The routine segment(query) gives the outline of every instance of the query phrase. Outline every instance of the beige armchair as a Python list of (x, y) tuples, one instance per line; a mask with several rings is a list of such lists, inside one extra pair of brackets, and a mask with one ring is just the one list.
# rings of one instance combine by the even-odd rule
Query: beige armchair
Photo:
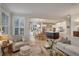
[(12, 44), (13, 48), (13, 52), (20, 50), (20, 47), (24, 46), (25, 44), (23, 39), (22, 36), (12, 36), (13, 46)]

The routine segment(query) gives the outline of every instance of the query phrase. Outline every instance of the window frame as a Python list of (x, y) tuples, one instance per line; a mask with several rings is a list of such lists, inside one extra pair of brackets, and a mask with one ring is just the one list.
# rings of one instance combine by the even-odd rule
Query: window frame
[[(9, 27), (9, 16), (5, 12), (3, 12), (1, 14), (2, 15), (2, 28), (4, 27), (5, 28), (6, 28), (5, 31), (3, 32), (3, 29), (2, 29), (3, 34), (8, 34), (8, 31), (9, 29), (8, 28)], [(6, 23), (6, 17), (7, 17), (7, 23)], [(4, 14), (4, 17), (3, 17), (3, 14)], [(3, 18), (4, 18), (4, 21), (3, 21)], [(4, 22), (4, 23), (3, 23)], [(6, 24), (5, 23), (6, 23)]]
[[(18, 35), (20, 35), (24, 36), (24, 32), (23, 34), (19, 34), (22, 32), (20, 32), (20, 28), (23, 28), (24, 29), (23, 33), (25, 30), (25, 17), (19, 16), (15, 16), (13, 16), (13, 35), (15, 35), (15, 28), (18, 28), (19, 32), (18, 31)], [(19, 26), (15, 26), (15, 22), (14, 24), (15, 20), (16, 18), (17, 20), (17, 17), (19, 18)], [(22, 19), (24, 23), (24, 26), (21, 27), (20, 23), (21, 21)]]

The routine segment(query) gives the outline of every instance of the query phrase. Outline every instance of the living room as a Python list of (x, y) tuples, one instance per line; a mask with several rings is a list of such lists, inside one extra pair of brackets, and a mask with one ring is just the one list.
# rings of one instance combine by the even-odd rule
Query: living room
[(73, 56), (71, 55), (75, 56), (79, 55), (79, 43), (78, 45), (79, 41), (79, 11), (78, 12), (79, 8), (79, 4), (75, 3), (65, 3), (67, 4), (61, 3), (57, 3), (59, 4), (55, 3), (56, 4), (51, 3), (45, 3), (47, 4), (41, 3), (10, 3), (11, 4), (7, 3), (0, 3), (0, 56), (9, 56), (7, 55), (12, 56)]

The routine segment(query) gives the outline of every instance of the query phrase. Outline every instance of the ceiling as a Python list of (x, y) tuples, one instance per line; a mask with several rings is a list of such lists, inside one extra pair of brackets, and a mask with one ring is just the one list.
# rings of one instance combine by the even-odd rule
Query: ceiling
[(74, 12), (75, 10), (75, 12), (79, 10), (79, 4), (69, 3), (7, 3), (3, 5), (7, 5), (6, 6), (12, 13), (23, 14), (30, 17), (37, 18), (41, 18), (50, 19), (57, 18), (69, 15), (69, 14), (73, 14)]

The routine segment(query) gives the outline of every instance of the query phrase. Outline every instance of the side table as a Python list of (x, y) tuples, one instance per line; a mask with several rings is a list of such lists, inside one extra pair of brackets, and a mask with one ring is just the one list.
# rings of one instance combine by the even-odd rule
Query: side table
[(3, 56), (7, 56), (12, 55), (12, 42), (10, 40), (9, 43), (7, 43), (4, 47), (3, 44), (1, 48), (2, 50), (2, 54)]

